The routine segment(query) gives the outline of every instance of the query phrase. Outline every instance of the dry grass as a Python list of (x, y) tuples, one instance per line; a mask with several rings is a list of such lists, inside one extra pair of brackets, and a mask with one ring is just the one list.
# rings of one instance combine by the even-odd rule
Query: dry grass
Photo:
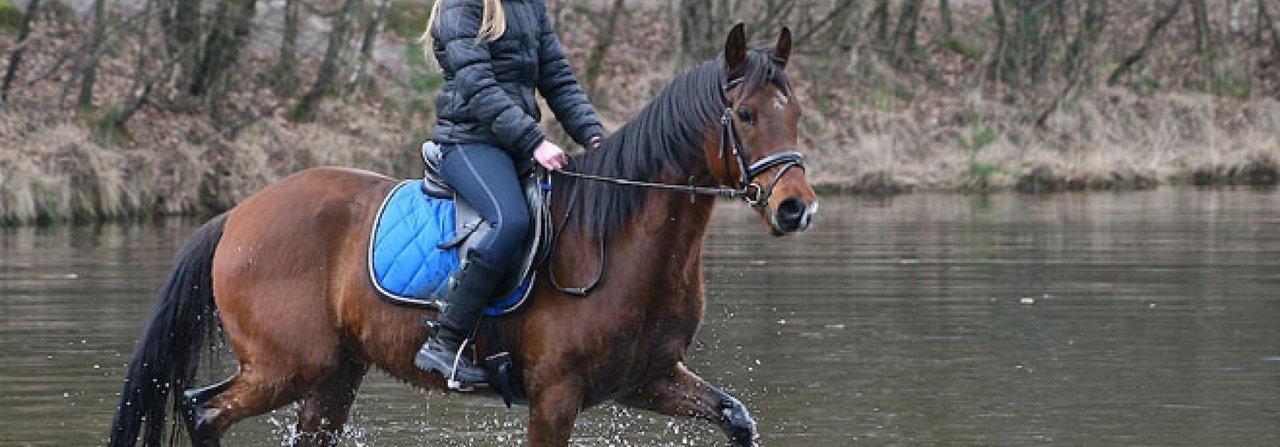
[(329, 165), (356, 167), (398, 176), (414, 176), (419, 168), (413, 145), (400, 133), (389, 129), (378, 117), (363, 113), (363, 108), (335, 103), (326, 104), (323, 121), (298, 125), (281, 119), (266, 119), (245, 129), (235, 140), (216, 139), (196, 144), (184, 138), (144, 146), (107, 144), (87, 126), (76, 121), (47, 124), (13, 113), (0, 114), (4, 148), (0, 152), (0, 222), (12, 224), (107, 220), (129, 216), (185, 214), (224, 210), (285, 175), (314, 166)]

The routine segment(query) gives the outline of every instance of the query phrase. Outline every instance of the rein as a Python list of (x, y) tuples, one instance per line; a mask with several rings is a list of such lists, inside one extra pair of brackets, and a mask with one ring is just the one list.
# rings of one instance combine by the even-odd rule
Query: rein
[(613, 184), (617, 185), (639, 187), (687, 193), (691, 195), (705, 195), (732, 198), (747, 198), (748, 192), (744, 189), (735, 189), (720, 187), (701, 186), (690, 184), (674, 184), (650, 182), (569, 171), (563, 170), (553, 171), (560, 175), (587, 180)]
[[(804, 171), (805, 161), (803, 154), (793, 150), (774, 153), (748, 164), (745, 149), (738, 135), (733, 117), (733, 103), (728, 98), (727, 91), (745, 81), (743, 77), (735, 77), (721, 86), (721, 94), (727, 104), (720, 119), (721, 135), (718, 154), (724, 168), (724, 182), (731, 178), (730, 154), (737, 166), (739, 176), (735, 179), (739, 187), (701, 186), (691, 184), (675, 184), (644, 181), (569, 171), (563, 169), (552, 172), (563, 176), (618, 185), (687, 193), (691, 195), (717, 196), (744, 200), (748, 205), (754, 207), (766, 202), (781, 179), (790, 169), (797, 167)], [(587, 285), (580, 287), (565, 287), (559, 283), (554, 272), (554, 263), (548, 258), (548, 276), (552, 285), (561, 292), (573, 296), (586, 296), (602, 281), (606, 267), (606, 254), (605, 241), (602, 236), (599, 240), (599, 261), (596, 275)], [(567, 224), (576, 200), (571, 197), (560, 225), (555, 226), (550, 243), (553, 247), (562, 228)], [(756, 177), (777, 166), (782, 166), (765, 187), (755, 182)]]

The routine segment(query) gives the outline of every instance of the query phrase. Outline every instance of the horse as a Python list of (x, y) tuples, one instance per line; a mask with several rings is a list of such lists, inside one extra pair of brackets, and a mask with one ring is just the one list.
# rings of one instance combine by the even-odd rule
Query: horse
[[(479, 336), (477, 351), (502, 341), (511, 351), (528, 404), (527, 442), (531, 446), (566, 446), (581, 410), (608, 401), (667, 415), (698, 418), (718, 425), (736, 447), (757, 444), (756, 424), (743, 403), (694, 374), (682, 363), (704, 313), (702, 246), (718, 194), (741, 198), (758, 213), (769, 235), (779, 236), (806, 230), (818, 206), (816, 194), (807, 180), (797, 148), (799, 107), (784, 70), (791, 52), (791, 32), (784, 27), (772, 48), (748, 48), (742, 23), (728, 33), (723, 54), (695, 66), (679, 76), (634, 118), (591, 151), (572, 157), (574, 171), (677, 186), (662, 190), (564, 176), (558, 177), (551, 212), (565, 217), (552, 255), (539, 270), (533, 296), (521, 311), (494, 320), (495, 336)], [(181, 247), (129, 364), (108, 446), (159, 445), (168, 432), (172, 443), (183, 429), (195, 446), (218, 446), (220, 437), (236, 422), (301, 400), (294, 443), (300, 446), (336, 446), (364, 375), (372, 365), (416, 387), (452, 393), (441, 375), (422, 371), (413, 365), (414, 353), (429, 333), (420, 320), (434, 312), (392, 305), (375, 294), (364, 262), (376, 208), (398, 181), (378, 174), (345, 168), (315, 168), (294, 174), (265, 188), (198, 228)], [(202, 345), (219, 326), (238, 359), (239, 369), (225, 381), (193, 390)], [(589, 266), (599, 266), (604, 279), (586, 297), (567, 293), (549, 280), (583, 283), (596, 276)], [(183, 421), (166, 431), (166, 417)], [(478, 387), (472, 394), (493, 397), (494, 393)]]

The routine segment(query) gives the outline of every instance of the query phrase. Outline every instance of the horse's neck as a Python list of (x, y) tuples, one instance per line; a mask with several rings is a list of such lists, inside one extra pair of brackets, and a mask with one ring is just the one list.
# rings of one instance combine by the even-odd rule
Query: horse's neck
[(697, 196), (668, 192), (653, 192), (649, 196), (639, 218), (632, 223), (621, 236), (619, 248), (627, 252), (622, 259), (635, 259), (638, 263), (620, 268), (645, 270), (643, 274), (650, 278), (661, 278), (672, 286), (685, 286), (687, 282), (701, 280), (701, 251), (704, 238), (708, 230), (715, 198), (707, 196)]

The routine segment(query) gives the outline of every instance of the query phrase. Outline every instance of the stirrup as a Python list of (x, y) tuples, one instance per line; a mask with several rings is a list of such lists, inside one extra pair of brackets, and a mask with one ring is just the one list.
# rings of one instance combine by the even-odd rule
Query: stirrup
[(450, 374), (446, 379), (447, 386), (450, 390), (462, 392), (469, 392), (474, 390), (473, 384), (465, 383), (456, 380), (456, 376), (460, 365), (463, 354), (470, 339), (468, 338), (463, 340), (456, 351), (454, 360), (450, 370)]

